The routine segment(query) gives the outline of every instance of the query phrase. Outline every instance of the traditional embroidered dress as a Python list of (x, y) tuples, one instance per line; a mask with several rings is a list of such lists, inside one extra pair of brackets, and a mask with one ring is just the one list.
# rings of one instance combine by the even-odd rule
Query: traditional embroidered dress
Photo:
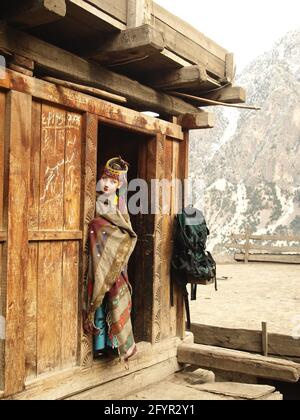
[[(131, 317), (132, 302), (131, 297), (131, 289), (127, 274), (127, 265), (130, 257), (136, 245), (137, 237), (132, 228), (123, 193), (118, 198), (117, 207), (114, 200), (106, 201), (101, 198), (97, 200), (96, 211), (96, 218), (89, 224), (89, 268), (87, 280), (85, 284), (84, 315), (84, 327), (86, 332), (93, 333), (100, 338), (95, 340), (95, 348), (100, 350), (106, 346), (117, 347), (120, 356), (126, 360), (132, 356), (136, 351), (132, 328)], [(122, 184), (124, 190), (125, 179)]]

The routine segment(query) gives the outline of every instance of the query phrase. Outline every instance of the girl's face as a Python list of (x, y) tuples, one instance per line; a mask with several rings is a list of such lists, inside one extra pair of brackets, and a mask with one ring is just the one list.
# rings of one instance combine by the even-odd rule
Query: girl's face
[(112, 178), (105, 176), (103, 176), (100, 180), (100, 188), (103, 193), (108, 196), (115, 194), (119, 186), (119, 182), (116, 180)]

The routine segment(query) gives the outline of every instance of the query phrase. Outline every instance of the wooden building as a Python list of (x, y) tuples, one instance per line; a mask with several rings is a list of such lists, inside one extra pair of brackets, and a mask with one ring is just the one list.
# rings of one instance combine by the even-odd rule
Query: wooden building
[[(8, 65), (0, 74), (0, 368), (0, 398), (33, 399), (62, 399), (98, 387), (103, 398), (119, 398), (121, 388), (136, 387), (161, 379), (178, 369), (177, 347), (185, 338), (185, 319), (182, 295), (175, 290), (175, 307), (170, 307), (170, 258), (172, 247), (172, 225), (175, 208), (172, 204), (170, 214), (138, 215), (132, 221), (140, 239), (131, 261), (130, 271), (134, 292), (134, 329), (139, 351), (137, 357), (129, 363), (129, 371), (117, 360), (93, 360), (91, 340), (82, 333), (81, 304), (82, 286), (87, 260), (85, 250), (88, 223), (93, 218), (95, 209), (95, 189), (100, 165), (115, 154), (122, 154), (131, 164), (129, 178), (158, 179), (186, 178), (188, 171), (188, 137), (190, 129), (213, 127), (213, 114), (198, 107), (209, 105), (207, 100), (228, 103), (245, 102), (245, 90), (233, 86), (234, 64), (232, 55), (189, 25), (149, 0), (42, 0), (2, 0), (0, 15), (0, 52)], [(160, 119), (144, 115), (144, 111), (158, 112)], [(176, 189), (170, 199), (176, 203)], [(187, 93), (201, 99), (190, 98)]]

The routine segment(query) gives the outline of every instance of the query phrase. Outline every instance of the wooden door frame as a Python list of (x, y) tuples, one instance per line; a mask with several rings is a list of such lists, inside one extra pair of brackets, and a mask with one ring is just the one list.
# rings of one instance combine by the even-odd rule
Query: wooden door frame
[(31, 125), (32, 96), (25, 93), (10, 90), (7, 94), (5, 131), (5, 147), (8, 147), (8, 179), (3, 181), (7, 183), (7, 194), (5, 207), (7, 222), (7, 239), (6, 237), (3, 277), (4, 288), (6, 292), (5, 301), (5, 309), (6, 331), (4, 346), (4, 395), (8, 396), (23, 390), (25, 386), (25, 356), (24, 333), (24, 289), (27, 282), (29, 249), (28, 240), (28, 228), (27, 224), (28, 216), (29, 183), (30, 169), (30, 147)]
[[(142, 273), (139, 277), (139, 285), (136, 298), (139, 310), (139, 317), (136, 328), (139, 332), (137, 339), (155, 344), (161, 342), (161, 325), (162, 319), (161, 315), (162, 295), (161, 285), (162, 267), (163, 218), (162, 211), (162, 194), (160, 190), (159, 197), (159, 214), (142, 215), (140, 221), (142, 225), (139, 230), (143, 234), (139, 239), (139, 256), (142, 262)], [(108, 124), (108, 119), (86, 113), (86, 151), (84, 185), (84, 200), (83, 242), (82, 282), (87, 269), (87, 250), (85, 246), (88, 235), (88, 226), (94, 215), (96, 199), (95, 195), (97, 170), (98, 142), (98, 129), (101, 124)], [(138, 134), (144, 134), (150, 137), (143, 144), (139, 159), (139, 175), (147, 181), (149, 188), (149, 198), (150, 208), (151, 179), (162, 180), (164, 173), (164, 151), (166, 138), (165, 134), (157, 133), (154, 137), (152, 132), (130, 126), (130, 132)], [(89, 369), (94, 363), (91, 337), (84, 334), (82, 327), (80, 364), (83, 369)], [(115, 122), (111, 119), (108, 125), (128, 131), (129, 127), (126, 123)], [(147, 155), (145, 160), (145, 151)]]

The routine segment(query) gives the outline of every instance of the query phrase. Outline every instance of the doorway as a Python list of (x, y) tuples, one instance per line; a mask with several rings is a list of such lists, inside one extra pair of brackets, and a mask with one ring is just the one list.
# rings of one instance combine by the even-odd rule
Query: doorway
[[(141, 178), (147, 180), (147, 163), (145, 159), (149, 142), (153, 140), (153, 136), (144, 134), (138, 132), (100, 123), (98, 131), (97, 176), (97, 182), (101, 175), (104, 167), (108, 160), (114, 157), (121, 156), (124, 160), (130, 164), (128, 174), (128, 185), (132, 180)], [(144, 266), (144, 240), (146, 220), (148, 216), (140, 214), (134, 215), (130, 214), (133, 230), (137, 233), (138, 239), (135, 250), (130, 259), (128, 269), (129, 281), (132, 287), (132, 321), (134, 336), (137, 343), (143, 341), (148, 341), (148, 332), (151, 328), (145, 324), (145, 319), (151, 320), (145, 311), (151, 312), (151, 304), (148, 297), (148, 307), (143, 309), (146, 298), (144, 294), (148, 296), (149, 290), (149, 285), (145, 285)], [(128, 199), (135, 193), (136, 192), (129, 192)]]

